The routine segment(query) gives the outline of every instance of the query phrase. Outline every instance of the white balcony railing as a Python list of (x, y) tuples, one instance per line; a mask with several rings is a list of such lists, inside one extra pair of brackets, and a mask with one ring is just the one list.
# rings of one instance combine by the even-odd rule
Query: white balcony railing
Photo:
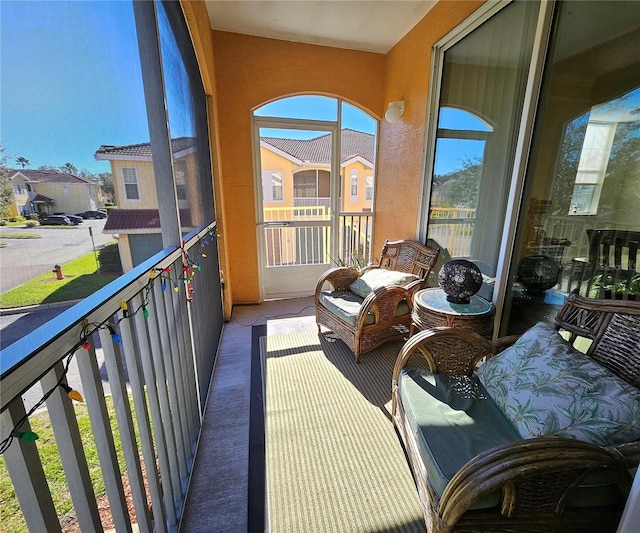
[(269, 208), (264, 210), (265, 221), (294, 221), (298, 223), (310, 222), (309, 226), (300, 224), (294, 227), (265, 227), (265, 235), (267, 267), (331, 263), (352, 266), (365, 266), (371, 259), (371, 245), (373, 222), (373, 213), (353, 212), (340, 212), (338, 219), (338, 257), (334, 259), (330, 256), (331, 245), (330, 234), (330, 226), (312, 224), (319, 221), (330, 222), (330, 210), (322, 206)]
[[(90, 473), (72, 400), (67, 393), (69, 387), (81, 393), (86, 402), (113, 526), (119, 532), (132, 531), (132, 522), (136, 522), (140, 531), (174, 531), (178, 528), (201, 425), (201, 418), (223, 324), (215, 223), (186, 237), (182, 248), (164, 250), (4, 350), (1, 359), (1, 432), (3, 456), (29, 531), (62, 531), (58, 509), (52, 500), (37, 441), (23, 440), (30, 430), (29, 418), (41, 404), (46, 406), (80, 530), (88, 532), (104, 530)], [(38, 382), (44, 394), (34, 405), (24, 403), (23, 394)], [(104, 396), (112, 395), (118, 429), (111, 426)], [(123, 447), (124, 466), (117, 461), (116, 445)], [(104, 384), (99, 369), (104, 361), (109, 380)], [(123, 474), (128, 480), (130, 497), (125, 496)], [(77, 367), (77, 375), (68, 371)], [(136, 515), (128, 510), (131, 503)]]

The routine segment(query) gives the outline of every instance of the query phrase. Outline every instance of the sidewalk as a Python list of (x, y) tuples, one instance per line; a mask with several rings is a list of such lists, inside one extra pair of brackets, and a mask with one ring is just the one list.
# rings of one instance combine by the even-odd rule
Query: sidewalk
[(69, 307), (79, 302), (82, 299), (76, 299), (78, 300), (73, 300), (61, 302), (55, 302), (37, 305), (4, 309), (0, 309), (0, 316), (16, 314), (29, 313), (42, 310), (51, 309), (62, 307)]

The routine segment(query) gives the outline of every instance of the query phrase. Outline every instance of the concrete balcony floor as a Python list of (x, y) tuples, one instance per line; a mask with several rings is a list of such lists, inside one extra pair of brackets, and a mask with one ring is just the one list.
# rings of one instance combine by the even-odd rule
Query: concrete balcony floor
[(234, 307), (231, 321), (225, 325), (203, 422), (202, 432), (180, 531), (187, 533), (246, 532), (248, 524), (247, 508), (248, 488), (249, 432), (252, 326), (266, 323), (268, 336), (304, 330), (316, 331), (313, 297), (296, 299), (267, 301), (259, 305), (241, 306)]

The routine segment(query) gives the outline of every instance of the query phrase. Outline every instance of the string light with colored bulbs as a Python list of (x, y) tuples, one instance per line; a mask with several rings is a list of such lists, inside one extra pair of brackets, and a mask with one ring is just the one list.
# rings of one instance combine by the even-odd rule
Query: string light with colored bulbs
[[(79, 340), (76, 344), (67, 354), (62, 374), (55, 385), (45, 393), (39, 401), (22, 417), (15, 424), (8, 436), (0, 442), (0, 454), (4, 453), (16, 439), (26, 442), (35, 442), (39, 437), (34, 431), (22, 429), (25, 424), (33, 413), (42, 406), (58, 387), (62, 388), (70, 399), (77, 402), (85, 402), (82, 394), (68, 385), (65, 379), (69, 370), (69, 366), (78, 349), (90, 350), (92, 346), (91, 339), (93, 335), (100, 330), (108, 330), (114, 343), (121, 344), (122, 340), (116, 328), (121, 321), (130, 319), (142, 312), (144, 319), (149, 318), (150, 314), (148, 308), (151, 293), (156, 280), (160, 280), (162, 290), (165, 291), (170, 284), (177, 294), (180, 290), (180, 285), (171, 275), (172, 271), (170, 267), (151, 269), (147, 283), (137, 294), (142, 296), (141, 303), (133, 311), (126, 300), (120, 301), (120, 309), (122, 316), (113, 321), (108, 319), (100, 323), (90, 323), (85, 321), (82, 325)], [(183, 275), (179, 278), (184, 282), (187, 302), (192, 303), (195, 291), (192, 284), (194, 275), (201, 270), (200, 264), (191, 258), (185, 248), (184, 240), (181, 247)], [(202, 236), (198, 245), (191, 247), (203, 258), (208, 257), (204, 249), (219, 236), (214, 230), (210, 229)]]

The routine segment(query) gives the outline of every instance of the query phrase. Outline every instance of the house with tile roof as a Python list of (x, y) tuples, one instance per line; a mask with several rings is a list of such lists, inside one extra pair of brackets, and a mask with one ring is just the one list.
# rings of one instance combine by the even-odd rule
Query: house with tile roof
[[(157, 252), (163, 249), (159, 213), (159, 202), (150, 142), (120, 146), (101, 145), (94, 155), (96, 160), (109, 161), (113, 178), (115, 208), (111, 211), (103, 231), (117, 236), (123, 269), (127, 271)], [(198, 171), (196, 165), (196, 146), (194, 137), (181, 137), (172, 139), (171, 143), (177, 200), (179, 209), (181, 230), (185, 233), (204, 220), (197, 207), (199, 203), (189, 201), (197, 195)]]
[[(263, 204), (265, 208), (300, 207), (307, 205), (323, 205), (329, 207), (330, 195), (331, 135), (325, 134), (308, 140), (267, 137), (261, 137), (260, 146), (261, 151)], [(373, 199), (375, 148), (375, 135), (344, 128), (341, 132), (340, 184), (341, 212), (371, 212)]]
[(16, 214), (27, 215), (33, 213), (45, 214), (60, 213), (76, 213), (99, 208), (104, 206), (102, 190), (98, 182), (52, 169), (42, 170), (21, 169), (9, 171), (9, 179), (14, 191)]

